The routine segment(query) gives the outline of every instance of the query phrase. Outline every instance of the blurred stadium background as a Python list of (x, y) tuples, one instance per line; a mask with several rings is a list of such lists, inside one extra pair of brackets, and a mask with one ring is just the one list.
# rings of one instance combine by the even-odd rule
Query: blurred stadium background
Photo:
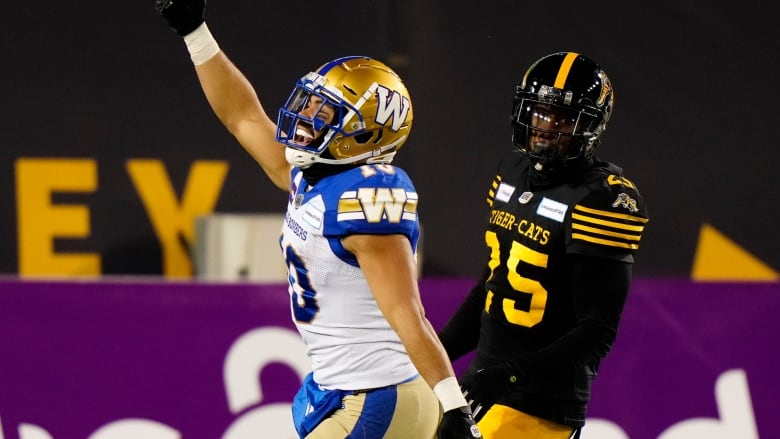
[[(368, 54), (392, 65), (407, 82), (416, 112), (413, 134), (395, 162), (410, 173), (418, 189), (424, 234), (420, 264), (424, 293), (435, 323), (441, 324), (482, 269), (484, 199), (498, 156), (510, 146), (509, 116), (513, 89), (525, 67), (539, 56), (557, 50), (581, 51), (608, 71), (616, 91), (616, 108), (599, 155), (620, 165), (648, 200), (651, 216), (635, 266), (636, 281), (615, 351), (602, 368), (587, 439), (769, 438), (780, 429), (770, 392), (779, 388), (772, 371), (780, 364), (771, 339), (780, 330), (772, 312), (780, 307), (780, 236), (776, 225), (780, 187), (775, 181), (780, 55), (777, 3), (686, 0), (653, 2), (462, 2), (396, 0), (312, 2), (211, 1), (206, 18), (221, 46), (251, 80), (270, 113), (283, 102), (298, 77), (330, 59), (347, 54)], [(84, 2), (6, 3), (0, 16), (0, 167), (0, 331), (0, 439), (239, 438), (261, 424), (279, 425), (271, 437), (285, 438), (287, 407), (304, 361), (290, 347), (282, 269), (271, 234), (286, 200), (220, 125), (204, 100), (182, 41), (162, 24), (150, 0), (122, 3)], [(280, 387), (269, 393), (231, 393), (227, 353), (235, 346), (250, 346), (234, 367), (241, 373), (271, 375)]]

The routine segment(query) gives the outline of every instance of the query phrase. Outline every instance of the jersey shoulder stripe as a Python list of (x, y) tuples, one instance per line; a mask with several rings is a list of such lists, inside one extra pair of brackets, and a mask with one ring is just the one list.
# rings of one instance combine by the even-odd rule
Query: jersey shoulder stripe
[(571, 217), (571, 239), (608, 247), (631, 250), (638, 249), (641, 238), (645, 225), (649, 221), (644, 201), (633, 182), (618, 174), (609, 174), (598, 184), (596, 189), (574, 206)]
[(648, 219), (625, 214), (619, 214), (609, 211), (588, 208), (578, 204), (572, 213), (572, 239), (585, 241), (597, 244), (630, 249), (638, 249), (643, 229)]
[(499, 188), (501, 184), (502, 179), (501, 175), (496, 175), (492, 183), (491, 182), (491, 187), (488, 192), (488, 197), (485, 199), (489, 207), (493, 207), (493, 203)]

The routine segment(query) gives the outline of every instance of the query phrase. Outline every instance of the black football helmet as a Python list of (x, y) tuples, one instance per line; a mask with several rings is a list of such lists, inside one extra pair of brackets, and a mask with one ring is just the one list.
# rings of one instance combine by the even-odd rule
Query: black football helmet
[(535, 171), (548, 173), (591, 158), (607, 125), (614, 105), (614, 94), (610, 80), (601, 67), (587, 57), (574, 52), (559, 52), (542, 57), (530, 66), (517, 86), (513, 104), (512, 120), (514, 146), (532, 158)]

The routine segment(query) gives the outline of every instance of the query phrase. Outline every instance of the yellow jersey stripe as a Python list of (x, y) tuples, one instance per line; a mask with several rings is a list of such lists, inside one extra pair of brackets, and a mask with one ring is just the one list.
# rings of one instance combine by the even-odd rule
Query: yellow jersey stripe
[(576, 205), (575, 209), (583, 212), (590, 213), (613, 218), (636, 222), (643, 223), (643, 224), (648, 222), (648, 219), (628, 214), (622, 214), (609, 211), (588, 208), (584, 206), (580, 205)]
[(578, 239), (589, 242), (615, 247), (631, 249), (638, 249), (639, 245), (634, 243), (627, 243), (604, 239), (594, 237), (577, 233), (573, 233), (572, 236), (573, 239)]
[(338, 205), (338, 213), (355, 212), (362, 211), (362, 207), (358, 199), (340, 199)]
[(643, 225), (632, 225), (626, 224), (605, 220), (600, 219), (578, 214), (576, 213), (572, 213), (572, 219), (574, 224), (574, 221), (579, 221), (591, 224), (596, 224), (628, 231), (631, 231), (641, 233), (644, 227)]
[(616, 232), (606, 230), (598, 228), (586, 226), (581, 224), (574, 223), (572, 225), (572, 229), (581, 230), (583, 231), (601, 235), (624, 239), (630, 241), (639, 241), (641, 237), (641, 234), (627, 234)]

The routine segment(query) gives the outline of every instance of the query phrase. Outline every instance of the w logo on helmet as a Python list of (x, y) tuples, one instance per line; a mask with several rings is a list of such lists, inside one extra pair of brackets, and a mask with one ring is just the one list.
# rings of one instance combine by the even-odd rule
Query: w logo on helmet
[(397, 131), (401, 128), (406, 120), (410, 107), (410, 102), (408, 98), (397, 92), (379, 85), (376, 90), (377, 108), (375, 119), (377, 123), (384, 126), (388, 121), (392, 116), (391, 130)]

